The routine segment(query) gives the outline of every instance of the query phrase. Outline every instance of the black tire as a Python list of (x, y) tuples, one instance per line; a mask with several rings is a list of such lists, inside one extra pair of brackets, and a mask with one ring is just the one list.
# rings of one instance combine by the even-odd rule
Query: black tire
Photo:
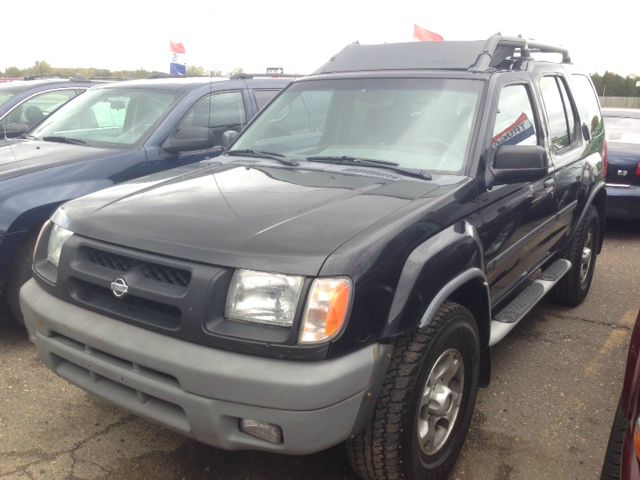
[(624, 438), (629, 427), (629, 422), (624, 416), (619, 403), (615, 415), (606, 452), (603, 466), (601, 474), (601, 480), (620, 480), (621, 476), (621, 468), (623, 445)]
[[(473, 316), (465, 307), (447, 301), (440, 309), (430, 325), (399, 337), (395, 342), (393, 354), (371, 421), (363, 431), (347, 442), (347, 452), (352, 467), (359, 476), (367, 480), (392, 480), (445, 479), (454, 466), (467, 434), (476, 399), (479, 377), (479, 337), (476, 323)], [(442, 353), (451, 349), (457, 350), (463, 359), (464, 377), (460, 407), (451, 432), (442, 445), (433, 455), (427, 456), (418, 443), (418, 416), (420, 412), (419, 402), (425, 385), (432, 368)]]
[(11, 315), (14, 321), (21, 325), (25, 323), (20, 309), (19, 296), (20, 289), (26, 282), (32, 278), (32, 259), (36, 241), (38, 236), (34, 234), (28, 238), (20, 249), (16, 258), (14, 265), (10, 268), (6, 286), (6, 301)]
[[(596, 252), (598, 247), (600, 236), (600, 223), (597, 210), (594, 206), (590, 206), (585, 216), (578, 227), (570, 243), (562, 256), (572, 262), (572, 266), (568, 273), (557, 283), (550, 293), (550, 299), (557, 303), (570, 306), (577, 306), (584, 300), (589, 291), (595, 268), (597, 256)], [(587, 271), (586, 278), (581, 280), (582, 252), (589, 237), (590, 239), (592, 255), (590, 264)], [(591, 229), (591, 236), (587, 235)]]

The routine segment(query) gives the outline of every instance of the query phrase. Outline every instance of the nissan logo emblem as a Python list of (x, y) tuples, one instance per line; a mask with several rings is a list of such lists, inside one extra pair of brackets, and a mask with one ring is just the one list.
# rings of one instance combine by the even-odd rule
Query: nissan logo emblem
[(127, 294), (129, 288), (127, 282), (122, 278), (120, 277), (115, 279), (115, 280), (111, 282), (110, 287), (112, 292), (115, 297), (120, 298)]

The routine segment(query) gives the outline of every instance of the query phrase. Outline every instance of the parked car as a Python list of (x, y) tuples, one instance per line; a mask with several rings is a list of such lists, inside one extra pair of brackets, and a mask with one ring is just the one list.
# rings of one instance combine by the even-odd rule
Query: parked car
[(31, 258), (38, 231), (54, 210), (63, 202), (147, 174), (179, 167), (219, 155), (222, 151), (220, 142), (223, 131), (231, 128), (240, 129), (258, 110), (265, 97), (274, 97), (290, 80), (283, 79), (257, 80), (233, 80), (202, 78), (171, 78), (158, 80), (142, 80), (103, 84), (62, 107), (36, 128), (27, 139), (0, 148), (0, 287), (15, 318), (21, 320), (18, 297), (19, 287), (31, 277)]
[[(354, 471), (368, 479), (443, 479), (451, 470), (466, 437), (478, 389), (490, 380), (490, 347), (503, 339), (547, 293), (562, 304), (579, 305), (588, 293), (602, 239), (605, 212), (604, 139), (598, 100), (589, 77), (575, 69), (566, 50), (517, 38), (494, 36), (485, 41), (350, 45), (310, 76), (293, 82), (252, 120), (216, 164), (211, 163), (170, 178), (152, 176), (70, 202), (59, 208), (42, 230), (35, 254), (35, 277), (20, 290), (26, 326), (45, 363), (62, 378), (131, 411), (208, 444), (228, 449), (251, 449), (293, 454), (313, 453), (345, 441)], [(533, 61), (531, 52), (558, 53), (561, 63)], [(224, 132), (225, 146), (236, 133)]]
[(623, 387), (616, 411), (606, 452), (602, 473), (601, 480), (640, 480), (640, 311), (631, 336), (628, 353)]
[(604, 121), (608, 147), (607, 196), (607, 217), (625, 220), (640, 220), (640, 109), (617, 109), (605, 108), (603, 112)]
[(78, 95), (84, 92), (89, 88), (103, 82), (87, 80), (52, 78), (45, 78), (7, 82), (0, 84), (0, 139), (13, 138), (21, 136), (33, 128), (59, 107)]

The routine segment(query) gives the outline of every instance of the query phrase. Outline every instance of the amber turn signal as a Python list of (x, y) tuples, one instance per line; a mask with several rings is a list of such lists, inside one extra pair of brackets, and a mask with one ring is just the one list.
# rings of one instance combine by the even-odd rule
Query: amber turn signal
[(336, 336), (341, 330), (348, 314), (352, 292), (352, 285), (349, 278), (318, 278), (313, 281), (309, 294), (302, 321), (299, 343), (304, 344), (311, 344), (326, 341)]

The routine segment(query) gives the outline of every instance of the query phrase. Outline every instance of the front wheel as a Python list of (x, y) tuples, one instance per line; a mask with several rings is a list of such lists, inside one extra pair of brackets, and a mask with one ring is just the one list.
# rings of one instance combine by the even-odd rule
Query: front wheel
[(466, 308), (451, 302), (445, 302), (429, 325), (404, 335), (396, 340), (392, 357), (371, 421), (364, 430), (347, 443), (349, 459), (358, 475), (367, 480), (393, 480), (444, 479), (452, 469), (463, 445), (469, 426), (476, 398), (479, 378), (479, 335), (474, 317)]

